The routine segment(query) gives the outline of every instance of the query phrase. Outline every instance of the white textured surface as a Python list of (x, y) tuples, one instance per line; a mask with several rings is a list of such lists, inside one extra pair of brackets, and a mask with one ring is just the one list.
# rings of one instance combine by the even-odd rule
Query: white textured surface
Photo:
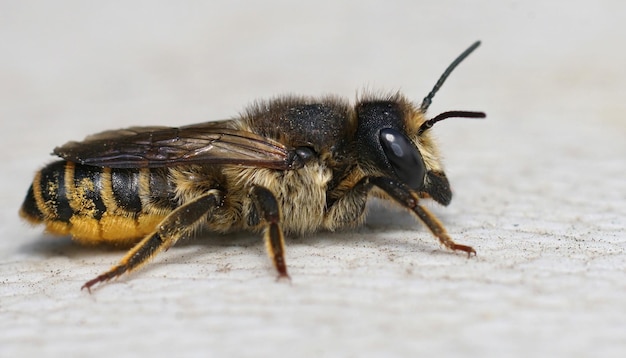
[[(436, 5), (423, 2), (315, 2), (293, 5), (287, 2), (184, 4), (148, 2), (94, 4), (66, 2), (3, 2), (0, 6), (0, 111), (2, 134), (0, 265), (0, 356), (136, 356), (140, 355), (233, 356), (369, 356), (387, 354), (409, 356), (624, 356), (626, 349), (626, 80), (624, 43), (626, 6), (623, 1), (571, 2), (440, 2)], [(483, 39), (483, 46), (459, 67), (435, 99), (430, 113), (453, 109), (485, 110), (488, 120), (452, 119), (436, 127), (456, 197), (448, 208), (432, 207), (457, 241), (476, 247), (479, 256), (471, 259), (442, 250), (428, 232), (404, 212), (375, 205), (367, 226), (356, 231), (288, 240), (287, 254), (293, 283), (277, 282), (259, 238), (251, 234), (190, 240), (160, 256), (145, 269), (88, 293), (79, 291), (81, 284), (118, 260), (123, 252), (79, 247), (67, 239), (49, 238), (19, 222), (16, 213), (35, 170), (48, 161), (53, 146), (102, 130), (132, 125), (179, 125), (232, 116), (251, 100), (289, 92), (315, 95), (334, 93), (353, 98), (355, 89), (401, 90), (419, 102), (447, 64), (475, 39)]]

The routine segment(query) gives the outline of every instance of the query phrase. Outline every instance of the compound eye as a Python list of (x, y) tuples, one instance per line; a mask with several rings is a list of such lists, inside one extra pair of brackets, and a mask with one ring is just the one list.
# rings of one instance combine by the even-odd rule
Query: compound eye
[(397, 177), (412, 189), (417, 190), (423, 187), (426, 169), (422, 157), (419, 151), (411, 141), (403, 133), (391, 128), (385, 128), (380, 131), (380, 140), (383, 150)]

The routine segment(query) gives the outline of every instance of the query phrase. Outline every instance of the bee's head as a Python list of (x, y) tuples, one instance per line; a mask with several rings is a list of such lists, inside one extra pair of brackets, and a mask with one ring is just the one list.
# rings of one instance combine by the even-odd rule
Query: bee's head
[(445, 206), (451, 201), (451, 192), (449, 183), (441, 165), (438, 152), (428, 130), (436, 123), (444, 119), (452, 117), (484, 118), (485, 114), (481, 112), (455, 111), (445, 112), (427, 120), (425, 114), (434, 96), (452, 70), (481, 43), (476, 42), (456, 59), (446, 70), (432, 90), (424, 99), (419, 109), (399, 94), (384, 99), (362, 100), (356, 105), (355, 110), (358, 124), (356, 134), (356, 139), (359, 162), (368, 175), (380, 175), (395, 178), (423, 196), (428, 196)]

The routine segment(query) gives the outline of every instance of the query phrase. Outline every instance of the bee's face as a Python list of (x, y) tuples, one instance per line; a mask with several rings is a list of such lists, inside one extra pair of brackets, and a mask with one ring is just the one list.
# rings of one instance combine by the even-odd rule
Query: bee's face
[(385, 156), (396, 176), (404, 183), (414, 190), (419, 190), (423, 187), (426, 170), (422, 155), (413, 142), (405, 135), (401, 132), (393, 128), (382, 128), (379, 134), (380, 145)]
[(394, 97), (388, 101), (362, 101), (356, 107), (356, 113), (358, 120), (356, 138), (360, 163), (364, 169), (372, 175), (379, 175), (391, 177), (400, 181), (415, 191), (420, 191), (424, 189), (427, 172), (432, 169), (433, 164), (438, 167), (438, 163), (433, 163), (433, 154), (427, 153), (427, 162), (422, 152), (428, 152), (433, 144), (428, 140), (422, 142), (417, 134), (419, 125), (418, 121), (423, 122), (421, 113), (408, 102), (401, 98)]

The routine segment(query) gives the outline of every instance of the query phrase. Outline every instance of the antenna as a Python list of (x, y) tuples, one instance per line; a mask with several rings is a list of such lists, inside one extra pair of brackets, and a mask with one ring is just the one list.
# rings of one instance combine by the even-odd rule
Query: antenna
[(464, 111), (447, 111), (449, 112), (444, 112), (425, 122), (419, 127), (418, 132), (418, 136), (422, 134), (425, 131), (429, 129), (436, 123), (442, 120), (453, 117), (462, 118), (485, 118), (486, 116), (485, 112)]
[(477, 41), (474, 43), (461, 54), (451, 63), (440, 77), (435, 85), (427, 96), (423, 100), (420, 106), (420, 110), (424, 114), (432, 102), (433, 98), (451, 73), (461, 62), (475, 50), (481, 43), (480, 41)]

